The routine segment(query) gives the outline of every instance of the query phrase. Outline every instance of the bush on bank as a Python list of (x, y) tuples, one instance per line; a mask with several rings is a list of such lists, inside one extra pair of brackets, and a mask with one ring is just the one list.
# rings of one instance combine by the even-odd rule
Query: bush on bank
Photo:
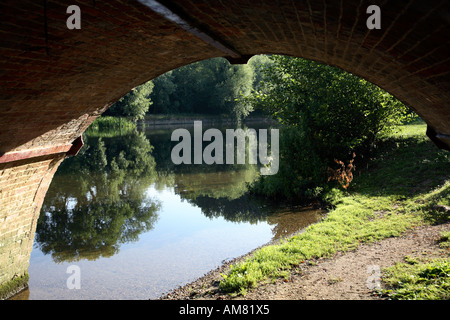
[(244, 294), (250, 289), (256, 287), (261, 281), (288, 275), (292, 268), (296, 268), (314, 258), (329, 257), (339, 251), (349, 251), (364, 243), (369, 243), (389, 237), (394, 237), (423, 224), (448, 222), (450, 217), (441, 215), (434, 208), (438, 205), (450, 205), (450, 180), (448, 174), (450, 155), (447, 151), (437, 149), (425, 136), (425, 124), (403, 125), (400, 131), (386, 136), (377, 153), (366, 169), (362, 170), (361, 175), (355, 178), (355, 183), (346, 191), (334, 189), (326, 193), (325, 199), (332, 208), (321, 222), (310, 226), (300, 234), (284, 240), (277, 244), (265, 247), (257, 251), (243, 262), (232, 266), (227, 274), (223, 274), (223, 279), (220, 284), (220, 289), (226, 292)]

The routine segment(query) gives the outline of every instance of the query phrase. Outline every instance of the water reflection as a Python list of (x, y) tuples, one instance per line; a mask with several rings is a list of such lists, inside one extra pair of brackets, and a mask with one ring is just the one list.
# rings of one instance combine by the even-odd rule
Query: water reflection
[[(145, 132), (134, 131), (122, 132), (89, 132), (84, 136), (85, 145), (77, 157), (67, 159), (62, 163), (51, 184), (45, 199), (37, 226), (34, 252), (30, 261), (30, 279), (31, 299), (34, 291), (37, 298), (74, 298), (64, 286), (66, 274), (49, 278), (44, 268), (57, 270), (56, 265), (75, 262), (83, 264), (84, 277), (95, 279), (81, 295), (86, 299), (97, 298), (99, 293), (107, 292), (106, 299), (156, 298), (171, 288), (189, 281), (216, 267), (220, 261), (238, 256), (274, 239), (278, 239), (305, 227), (321, 218), (320, 211), (309, 208), (290, 206), (281, 207), (279, 203), (271, 203), (266, 200), (252, 197), (247, 194), (247, 185), (259, 175), (259, 168), (255, 165), (174, 165), (170, 158), (171, 149), (176, 142), (169, 141), (172, 130), (152, 130)], [(103, 281), (96, 270), (108, 271), (112, 276)], [(52, 257), (53, 265), (48, 262), (42, 262), (42, 255)], [(112, 278), (114, 283), (104, 284)], [(146, 282), (141, 278), (144, 271)], [(110, 290), (104, 290), (110, 284)], [(198, 210), (203, 218), (198, 216)]]
[(143, 133), (133, 132), (112, 140), (86, 136), (86, 146), (80, 154), (63, 162), (52, 182), (45, 199), (37, 226), (35, 242), (43, 253), (52, 255), (55, 262), (76, 261), (83, 259), (94, 260), (100, 257), (109, 257), (118, 252), (120, 244), (137, 240), (140, 233), (150, 231), (157, 219), (157, 213), (160, 207), (158, 201), (146, 197), (145, 190), (155, 181), (155, 162), (151, 154), (152, 147)]

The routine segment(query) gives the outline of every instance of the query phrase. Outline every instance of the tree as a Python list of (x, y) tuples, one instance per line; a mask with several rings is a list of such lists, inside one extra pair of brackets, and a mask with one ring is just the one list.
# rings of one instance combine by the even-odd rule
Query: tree
[(116, 116), (121, 117), (125, 117), (129, 118), (134, 121), (141, 119), (143, 119), (150, 106), (152, 103), (150, 96), (153, 90), (154, 85), (153, 82), (149, 81), (135, 88), (130, 92), (124, 96), (112, 106), (109, 109), (105, 114), (106, 115)]
[(283, 56), (270, 56), (271, 63), (264, 66), (261, 71), (263, 80), (260, 84), (260, 89), (243, 98), (243, 103), (248, 103), (255, 107), (260, 106), (283, 125), (285, 133), (280, 135), (280, 171), (276, 176), (264, 177), (255, 185), (255, 191), (276, 196), (298, 197), (316, 193), (327, 182), (327, 169), (336, 165), (335, 159), (350, 162), (353, 152), (360, 158), (370, 152), (379, 134), (389, 129), (392, 125), (400, 122), (406, 113), (406, 107), (392, 96), (373, 84), (337, 68), (302, 59)]
[(228, 61), (222, 58), (215, 58), (191, 64), (171, 71), (153, 80), (155, 86), (151, 96), (151, 98), (154, 103), (151, 109), (151, 113), (169, 113), (228, 114), (238, 118), (247, 115), (251, 110), (248, 105), (244, 105), (235, 99), (241, 94), (249, 94), (252, 88), (254, 78), (253, 65), (230, 65)]
[(173, 71), (169, 71), (153, 80), (154, 86), (151, 98), (153, 102), (152, 106), (149, 111), (149, 113), (154, 114), (167, 114), (179, 111), (180, 107), (180, 102), (172, 97), (177, 90), (178, 86), (175, 82), (175, 76)]
[(244, 65), (230, 66), (229, 71), (229, 75), (224, 84), (224, 90), (226, 95), (223, 100), (225, 105), (224, 110), (233, 115), (236, 119), (240, 119), (245, 117), (253, 110), (252, 106), (241, 102), (238, 98), (242, 95), (246, 95), (250, 94), (253, 87), (254, 71), (251, 65)]
[[(249, 95), (254, 85), (256, 63), (244, 65), (230, 65), (225, 58), (215, 58), (190, 64), (170, 71), (134, 89), (123, 97), (106, 111), (105, 115), (120, 117), (125, 117), (135, 120), (142, 119), (146, 113), (159, 114), (193, 113), (198, 114), (226, 114), (239, 119), (246, 116), (253, 110), (250, 105), (241, 103), (237, 98), (241, 95)], [(264, 61), (264, 58), (259, 58), (254, 61)]]

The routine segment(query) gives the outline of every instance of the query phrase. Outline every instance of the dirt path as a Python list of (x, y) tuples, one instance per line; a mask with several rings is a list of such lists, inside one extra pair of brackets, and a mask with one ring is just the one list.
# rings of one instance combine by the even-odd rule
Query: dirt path
[(220, 273), (227, 271), (230, 263), (234, 264), (238, 261), (232, 261), (192, 283), (180, 288), (161, 298), (162, 299), (214, 299), (285, 300), (331, 299), (336, 300), (356, 300), (381, 299), (371, 293), (373, 292), (367, 287), (376, 283), (376, 271), (393, 265), (397, 262), (402, 262), (405, 256), (416, 257), (448, 257), (450, 253), (441, 249), (437, 242), (442, 231), (450, 231), (450, 222), (440, 225), (420, 227), (400, 237), (390, 238), (368, 245), (363, 245), (351, 252), (337, 254), (331, 258), (314, 260), (311, 264), (300, 265), (292, 274), (289, 280), (279, 279), (272, 283), (263, 284), (252, 290), (246, 296), (231, 297), (218, 291), (218, 283), (221, 278)]

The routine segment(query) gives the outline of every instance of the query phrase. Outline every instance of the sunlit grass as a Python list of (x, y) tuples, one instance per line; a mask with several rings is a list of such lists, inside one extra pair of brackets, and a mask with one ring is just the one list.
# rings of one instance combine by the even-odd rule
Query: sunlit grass
[(242, 262), (232, 266), (227, 274), (223, 274), (223, 279), (220, 284), (220, 289), (227, 292), (246, 294), (247, 290), (255, 287), (262, 281), (275, 277), (286, 276), (286, 271), (296, 267), (309, 259), (323, 257), (330, 257), (338, 251), (347, 251), (355, 248), (362, 243), (369, 243), (389, 237), (399, 236), (406, 231), (423, 224), (447, 221), (448, 217), (439, 217), (434, 208), (436, 204), (448, 204), (450, 197), (450, 181), (448, 175), (450, 160), (448, 152), (437, 149), (425, 136), (425, 125), (421, 123), (404, 126), (382, 141), (379, 151), (368, 167), (355, 180), (348, 193), (334, 189), (326, 196), (326, 200), (334, 207), (321, 222), (310, 226), (302, 233), (274, 245), (267, 246), (259, 250)]
[(424, 262), (417, 259), (411, 259), (406, 256), (405, 263), (399, 263), (389, 268), (383, 269), (383, 281), (391, 288), (381, 291), (391, 299), (400, 300), (446, 300), (450, 299), (450, 259), (432, 259)]
[(101, 135), (106, 136), (112, 136), (117, 135), (117, 132), (121, 130), (128, 131), (136, 129), (136, 124), (133, 122), (125, 118), (108, 116), (100, 116), (89, 126), (86, 132), (90, 135), (94, 135), (99, 136)]

